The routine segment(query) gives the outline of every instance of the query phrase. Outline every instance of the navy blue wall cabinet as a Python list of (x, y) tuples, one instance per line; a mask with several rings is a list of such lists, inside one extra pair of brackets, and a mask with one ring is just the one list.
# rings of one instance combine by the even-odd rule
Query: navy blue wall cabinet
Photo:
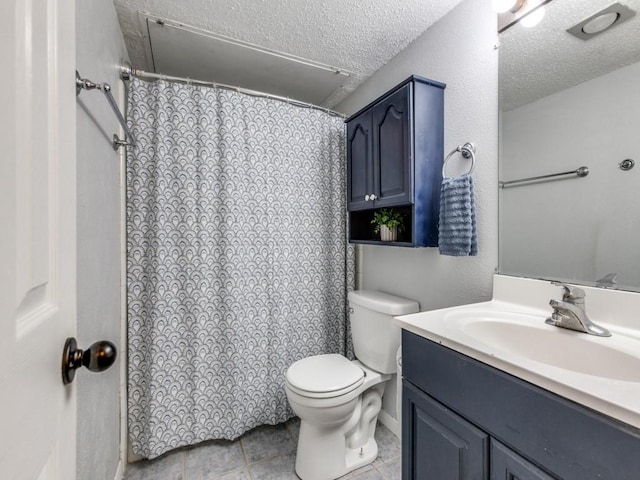
[[(605, 416), (410, 332), (402, 331), (403, 372), (403, 414), (402, 444), (403, 480), (487, 478), (487, 465), (492, 480), (516, 479), (521, 480), (638, 480), (640, 476), (640, 430)], [(443, 450), (446, 439), (461, 426), (467, 424), (477, 439), (487, 435), (490, 449), (483, 438), (484, 459), (462, 462), (464, 457), (440, 454), (436, 463), (425, 463), (429, 449)], [(444, 438), (425, 441), (424, 411), (434, 411), (433, 404), (446, 413), (437, 419), (443, 426), (436, 429)], [(463, 440), (455, 440), (460, 445), (469, 442), (469, 435), (456, 434)], [(459, 474), (461, 462), (474, 470)]]
[[(346, 120), (347, 126), (347, 194), (350, 223), (349, 240), (353, 243), (387, 244), (399, 246), (436, 246), (443, 151), (444, 113), (444, 84), (434, 81), (412, 76)], [(390, 208), (399, 208), (405, 217), (405, 228), (396, 242), (381, 242), (371, 222), (375, 209)]]
[(348, 211), (367, 209), (371, 208), (370, 197), (374, 190), (373, 165), (373, 142), (372, 111), (368, 110), (347, 121), (347, 149)]

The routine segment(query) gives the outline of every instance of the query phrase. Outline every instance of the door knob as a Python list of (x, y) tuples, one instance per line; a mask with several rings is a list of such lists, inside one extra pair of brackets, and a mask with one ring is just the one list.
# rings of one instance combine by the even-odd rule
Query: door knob
[(76, 369), (84, 366), (93, 372), (101, 372), (109, 368), (115, 361), (117, 354), (116, 346), (112, 343), (107, 341), (99, 341), (94, 343), (86, 350), (78, 349), (76, 339), (72, 337), (68, 337), (63, 350), (62, 361), (62, 380), (65, 385), (71, 383), (74, 379)]

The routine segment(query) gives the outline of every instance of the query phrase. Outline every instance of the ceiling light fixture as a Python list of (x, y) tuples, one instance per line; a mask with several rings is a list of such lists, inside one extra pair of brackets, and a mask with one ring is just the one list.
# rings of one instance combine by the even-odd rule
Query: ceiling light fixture
[(587, 40), (634, 16), (636, 12), (629, 8), (618, 3), (614, 3), (608, 7), (590, 16), (567, 30), (571, 34), (583, 40)]
[(521, 8), (525, 0), (492, 0), (492, 6), (493, 10), (497, 13), (504, 13), (509, 11), (514, 12)]
[(537, 25), (544, 16), (544, 10), (543, 5), (552, 0), (492, 0), (492, 5), (495, 11), (498, 12), (498, 33), (502, 32), (513, 25), (519, 22), (523, 24), (523, 26), (530, 27)]
[(526, 15), (520, 18), (520, 22), (523, 27), (530, 28), (536, 26), (543, 19), (545, 14), (545, 10), (544, 6), (540, 6)]

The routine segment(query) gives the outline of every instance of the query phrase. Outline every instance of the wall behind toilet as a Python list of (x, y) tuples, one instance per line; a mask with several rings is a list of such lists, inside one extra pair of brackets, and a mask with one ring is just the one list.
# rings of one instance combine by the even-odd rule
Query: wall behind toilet
[[(475, 143), (477, 148), (477, 162), (473, 174), (476, 196), (479, 254), (475, 257), (452, 257), (440, 256), (437, 248), (418, 249), (364, 245), (358, 248), (359, 262), (359, 288), (379, 290), (418, 301), (422, 311), (489, 300), (491, 296), (492, 277), (498, 263), (498, 63), (496, 17), (489, 1), (465, 0), (430, 28), (351, 94), (336, 109), (347, 114), (352, 114), (401, 81), (413, 74), (447, 83), (445, 94), (445, 155), (457, 146), (469, 141)], [(396, 409), (396, 384), (393, 378), (385, 392), (383, 409), (394, 418)], [(462, 173), (469, 164), (456, 159), (447, 170), (450, 175)]]

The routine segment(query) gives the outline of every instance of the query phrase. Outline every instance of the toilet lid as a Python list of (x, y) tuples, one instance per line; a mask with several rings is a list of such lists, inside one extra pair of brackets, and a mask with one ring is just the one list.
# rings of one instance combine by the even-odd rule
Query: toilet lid
[(314, 397), (337, 396), (347, 393), (360, 385), (364, 379), (364, 371), (341, 355), (335, 354), (327, 354), (309, 357), (298, 361), (289, 367), (286, 376), (287, 383), (299, 394)]

